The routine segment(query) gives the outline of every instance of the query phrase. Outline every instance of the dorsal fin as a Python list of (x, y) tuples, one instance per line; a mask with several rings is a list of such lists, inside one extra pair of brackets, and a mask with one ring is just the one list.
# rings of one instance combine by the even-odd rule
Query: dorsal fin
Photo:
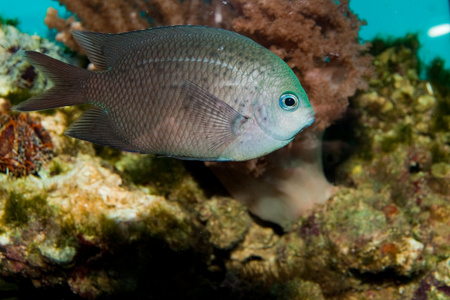
[(73, 36), (77, 42), (86, 53), (89, 59), (95, 66), (99, 70), (106, 70), (114, 63), (121, 53), (119, 45), (114, 45), (109, 42), (109, 38), (110, 34), (97, 33), (93, 32), (73, 31)]
[(95, 65), (98, 70), (106, 70), (114, 64), (116, 60), (122, 56), (125, 52), (148, 43), (156, 42), (160, 42), (162, 38), (167, 38), (171, 36), (182, 35), (205, 34), (232, 36), (240, 36), (239, 34), (221, 29), (213, 28), (204, 26), (184, 25), (179, 25), (175, 26), (166, 26), (115, 34), (101, 33), (94, 32), (74, 31), (72, 33), (77, 42), (85, 52), (91, 62)]

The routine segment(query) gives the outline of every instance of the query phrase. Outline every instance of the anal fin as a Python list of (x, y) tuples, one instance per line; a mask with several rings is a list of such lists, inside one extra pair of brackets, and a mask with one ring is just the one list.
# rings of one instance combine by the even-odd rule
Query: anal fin
[(99, 145), (108, 146), (119, 150), (133, 152), (140, 152), (135, 146), (130, 145), (121, 139), (113, 130), (107, 113), (102, 108), (95, 107), (84, 112), (82, 116), (70, 125), (68, 129), (64, 133), (69, 136), (94, 143)]

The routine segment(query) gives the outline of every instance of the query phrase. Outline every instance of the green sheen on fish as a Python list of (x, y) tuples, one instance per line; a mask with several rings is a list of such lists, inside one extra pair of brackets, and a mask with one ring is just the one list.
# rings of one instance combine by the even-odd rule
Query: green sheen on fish
[(284, 61), (267, 49), (247, 38), (234, 32), (202, 26), (171, 26), (117, 34), (108, 34), (74, 31), (73, 35), (98, 71), (90, 71), (61, 62), (38, 52), (26, 51), (25, 56), (31, 64), (39, 68), (56, 85), (43, 93), (13, 107), (16, 111), (33, 111), (87, 103), (93, 105), (64, 132), (69, 136), (126, 151), (145, 153), (188, 159), (216, 161), (227, 160), (247, 160), (267, 154), (288, 144), (296, 134), (313, 122), (314, 114), (305, 92), (294, 73)]

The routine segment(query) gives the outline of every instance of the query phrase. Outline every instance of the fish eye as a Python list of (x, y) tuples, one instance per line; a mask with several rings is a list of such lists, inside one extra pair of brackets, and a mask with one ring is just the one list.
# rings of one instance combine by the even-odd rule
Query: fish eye
[(288, 111), (292, 111), (297, 109), (299, 105), (299, 101), (297, 96), (293, 94), (289, 93), (288, 93), (281, 95), (279, 102), (282, 109)]

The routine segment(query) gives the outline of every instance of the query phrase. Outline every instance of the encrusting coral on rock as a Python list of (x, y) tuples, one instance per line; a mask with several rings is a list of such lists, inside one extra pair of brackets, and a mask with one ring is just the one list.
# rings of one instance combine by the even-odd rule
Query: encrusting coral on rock
[(67, 61), (67, 59), (61, 55), (61, 49), (45, 39), (35, 35), (31, 36), (21, 32), (13, 26), (0, 24), (0, 97), (7, 98), (14, 100), (23, 100), (34, 94), (42, 92), (46, 88), (50, 87), (50, 83), (43, 74), (37, 73), (31, 65), (22, 58), (22, 50), (33, 50), (43, 52), (59, 60)]

